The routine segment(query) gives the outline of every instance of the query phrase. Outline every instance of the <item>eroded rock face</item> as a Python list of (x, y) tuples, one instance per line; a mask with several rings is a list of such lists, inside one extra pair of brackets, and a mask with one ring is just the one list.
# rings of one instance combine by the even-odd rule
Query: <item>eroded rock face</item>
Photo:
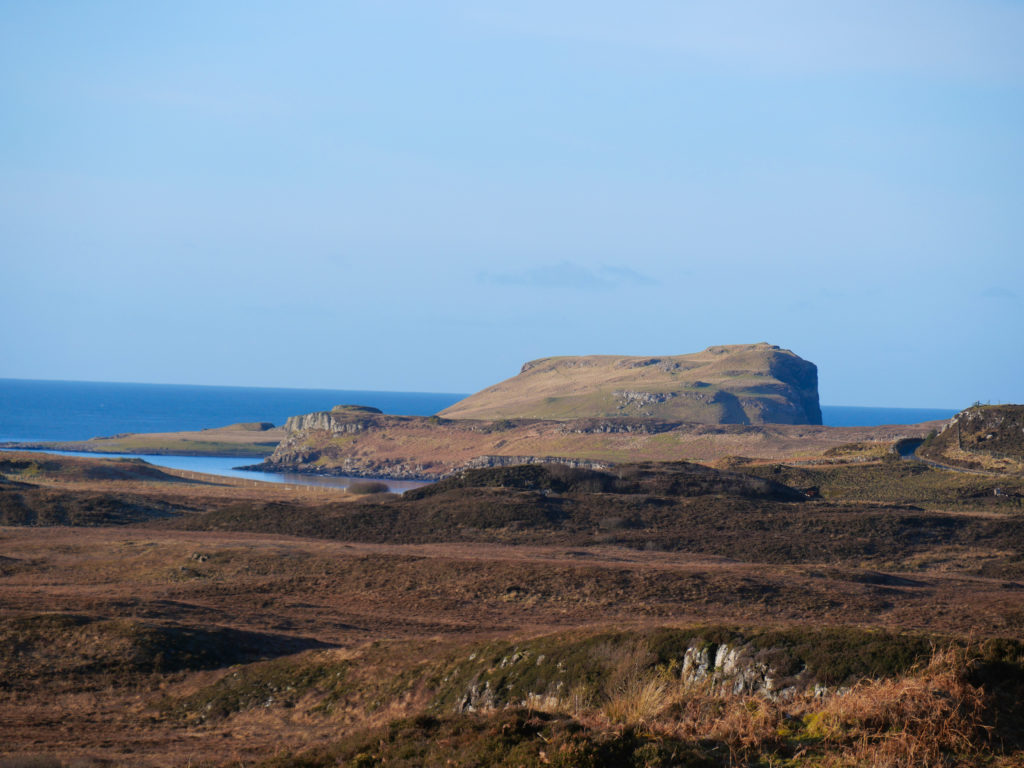
[(377, 423), (373, 416), (383, 414), (379, 409), (367, 406), (347, 406), (335, 406), (331, 411), (317, 412), (289, 417), (286, 422), (285, 429), (289, 434), (302, 431), (319, 430), (335, 433), (353, 433), (372, 427)]
[(723, 644), (717, 646), (702, 644), (691, 646), (684, 654), (681, 673), (682, 680), (691, 685), (709, 685), (715, 692), (764, 695), (770, 698), (789, 698), (813, 682), (806, 669), (794, 676), (785, 676), (778, 671), (751, 646)]
[(482, 455), (472, 459), (461, 467), (461, 469), (472, 469), (502, 467), (508, 467), (538, 464), (557, 464), (576, 469), (592, 469), (605, 470), (610, 468), (609, 463), (580, 459), (555, 457), (488, 455)]

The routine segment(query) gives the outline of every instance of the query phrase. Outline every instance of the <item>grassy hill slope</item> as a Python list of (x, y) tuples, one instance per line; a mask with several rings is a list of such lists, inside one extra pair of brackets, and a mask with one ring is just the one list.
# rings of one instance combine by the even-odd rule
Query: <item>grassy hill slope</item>
[(447, 418), (480, 419), (524, 418), (560, 419), (636, 417), (718, 424), (821, 424), (816, 367), (790, 351), (764, 343), (748, 345), (715, 346), (698, 353), (663, 357), (637, 357), (604, 355), (546, 358), (526, 363), (519, 375), (478, 392), (438, 414)]

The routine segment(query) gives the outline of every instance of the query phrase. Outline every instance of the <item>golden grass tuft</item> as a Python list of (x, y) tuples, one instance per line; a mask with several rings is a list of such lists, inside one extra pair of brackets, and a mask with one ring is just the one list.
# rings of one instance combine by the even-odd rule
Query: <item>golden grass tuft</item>
[(651, 667), (654, 658), (644, 643), (635, 642), (622, 647), (616, 647), (609, 644), (597, 650), (605, 656), (612, 670), (607, 682), (601, 713), (608, 722), (619, 725), (634, 726), (648, 725), (654, 721), (670, 702), (669, 689), (678, 682), (668, 669)]
[(648, 676), (639, 676), (624, 680), (608, 699), (602, 708), (602, 713), (610, 723), (634, 726), (652, 724), (669, 703), (666, 696), (669, 689), (669, 681), (660, 675), (655, 674)]
[(640, 728), (648, 733), (692, 743), (717, 743), (728, 752), (728, 765), (744, 765), (771, 757), (780, 760), (818, 759), (831, 766), (870, 766), (882, 768), (974, 764), (987, 745), (986, 694), (967, 680), (968, 660), (961, 649), (938, 650), (928, 664), (899, 679), (865, 680), (849, 688), (816, 695), (812, 692), (789, 701), (713, 690), (710, 684), (696, 687), (684, 685), (671, 668), (642, 669), (639, 654), (624, 654), (616, 681), (606, 692), (605, 701), (598, 709), (574, 714), (595, 726)]
[(810, 752), (830, 756), (830, 765), (893, 768), (955, 764), (964, 757), (977, 755), (986, 741), (985, 692), (966, 681), (967, 663), (962, 651), (951, 649), (937, 652), (926, 667), (900, 679), (864, 680), (851, 688), (817, 696), (810, 694), (789, 703), (748, 695), (712, 694), (707, 690), (685, 693), (671, 705), (672, 723), (662, 720), (658, 725), (673, 736), (689, 740), (711, 739), (727, 746), (733, 763), (742, 763), (755, 757), (787, 750), (797, 756)]

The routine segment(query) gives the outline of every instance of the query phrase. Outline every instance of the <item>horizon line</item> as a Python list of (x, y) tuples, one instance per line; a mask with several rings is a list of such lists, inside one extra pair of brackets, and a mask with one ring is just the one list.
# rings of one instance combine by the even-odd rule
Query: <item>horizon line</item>
[[(467, 397), (474, 393), (447, 392), (437, 391), (346, 388), (222, 384), (191, 384), (167, 382), (114, 381), (104, 380), (52, 379), (8, 377), (0, 377), (0, 381), (34, 382), (80, 384), (103, 384), (122, 385), (237, 389), (346, 392), (428, 395), (448, 395)], [(820, 408), (846, 408), (931, 411), (942, 410), (958, 413), (974, 403), (959, 408), (947, 406), (913, 406), (825, 404), (819, 403)], [(994, 404), (1011, 404), (998, 402)]]

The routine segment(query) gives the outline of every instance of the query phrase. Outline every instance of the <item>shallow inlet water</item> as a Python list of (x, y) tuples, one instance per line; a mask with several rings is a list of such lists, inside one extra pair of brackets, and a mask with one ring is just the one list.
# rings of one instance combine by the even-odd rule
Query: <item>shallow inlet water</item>
[[(273, 473), (238, 469), (238, 467), (256, 463), (259, 459), (248, 457), (219, 457), (96, 453), (49, 450), (34, 452), (90, 458), (124, 458), (141, 459), (155, 466), (255, 481), (344, 489), (350, 484), (367, 478), (322, 476), (294, 473)], [(378, 480), (386, 483), (391, 492), (400, 493), (429, 483), (422, 481), (407, 481), (387, 479)]]

